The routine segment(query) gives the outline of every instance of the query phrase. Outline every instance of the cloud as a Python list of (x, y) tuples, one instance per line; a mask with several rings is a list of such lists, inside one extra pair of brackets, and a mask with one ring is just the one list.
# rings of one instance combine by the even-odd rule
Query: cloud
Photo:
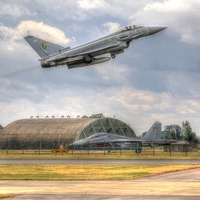
[(42, 22), (38, 22), (31, 20), (27, 21), (21, 21), (20, 24), (13, 28), (11, 27), (7, 27), (3, 25), (0, 26), (0, 33), (3, 40), (7, 40), (9, 39), (13, 41), (19, 40), (28, 35), (33, 35), (37, 37), (45, 38), (47, 40), (53, 41), (59, 44), (66, 44), (70, 42), (70, 39), (66, 38), (64, 32), (57, 28), (58, 27), (53, 27), (46, 24)]
[(115, 22), (116, 23), (111, 22), (107, 22), (103, 24), (103, 28), (104, 27), (108, 28), (110, 34), (111, 33), (112, 33), (116, 31), (120, 28), (120, 24)]
[(194, 10), (192, 5), (188, 1), (184, 0), (175, 0), (177, 1), (170, 0), (166, 0), (162, 2), (155, 2), (151, 4), (147, 4), (144, 8), (144, 11), (148, 11), (163, 12), (169, 13), (170, 12), (193, 12)]
[(116, 62), (112, 62), (112, 59), (111, 61), (104, 64), (104, 67), (103, 67), (100, 65), (95, 66), (95, 71), (97, 71), (98, 75), (101, 76), (102, 80), (108, 83), (114, 85), (112, 84), (117, 84), (117, 83), (121, 84), (123, 82), (125, 84), (127, 84), (127, 79), (125, 77), (127, 76), (128, 72), (128, 67), (126, 65), (122, 65)]
[[(46, 13), (48, 13), (51, 15), (46, 17), (49, 19), (50, 17), (52, 20), (56, 20), (55, 19), (61, 22), (69, 20), (77, 21), (80, 22), (86, 20), (90, 17), (90, 13), (86, 13), (82, 11), (84, 10), (80, 8), (77, 1), (71, 0), (66, 0), (68, 1), (63, 0), (59, 0), (61, 1), (55, 3), (55, 1), (53, 0), (46, 0), (42, 1), (38, 0), (35, 0), (36, 6), (39, 11), (37, 11), (41, 14), (39, 15), (46, 16)], [(71, 22), (67, 21), (69, 22), (65, 25), (68, 26), (71, 24)], [(30, 10), (33, 8), (29, 8)]]
[(23, 16), (30, 16), (35, 14), (33, 13), (32, 15), (31, 13), (27, 8), (22, 5), (18, 4), (20, 5), (17, 5), (13, 4), (14, 2), (11, 4), (3, 4), (3, 2), (1, 2), (0, 5), (0, 16), (9, 16), (13, 18), (19, 18)]
[(173, 38), (173, 36), (178, 34), (179, 36), (179, 40), (186, 43), (191, 44), (200, 45), (200, 40), (198, 36), (196, 33), (200, 31), (200, 27), (199, 22), (200, 15), (199, 11), (200, 7), (200, 3), (195, 0), (188, 1), (184, 0), (179, 0), (175, 1), (171, 0), (166, 0), (164, 1), (155, 2), (155, 1), (146, 4), (143, 8), (139, 9), (136, 13), (133, 13), (130, 17), (130, 19), (149, 25), (163, 25), (168, 27), (167, 33), (168, 32)]
[(110, 5), (109, 4), (109, 3), (104, 0), (79, 0), (78, 3), (79, 6), (81, 6), (79, 7), (87, 10), (92, 9), (97, 9), (97, 8), (99, 9), (104, 8)]
[[(1, 62), (6, 64), (2, 64), (1, 69), (3, 73), (1, 74), (6, 74), (13, 73), (13, 70), (26, 70), (27, 67), (26, 67), (29, 62), (29, 68), (31, 67), (30, 65), (30, 61), (36, 61), (38, 58), (37, 54), (33, 52), (32, 48), (27, 44), (23, 38), (28, 35), (33, 35), (37, 37), (42, 38), (48, 41), (50, 41), (57, 44), (61, 44), (63, 46), (67, 46), (68, 44), (71, 40), (65, 36), (65, 33), (61, 30), (56, 27), (51, 26), (42, 22), (32, 21), (34, 20), (30, 20), (26, 21), (21, 21), (18, 25), (14, 27), (6, 26), (2, 24), (0, 26), (0, 49), (2, 53), (1, 54), (2, 57)], [(8, 63), (8, 61), (11, 57), (13, 62)], [(11, 68), (7, 67), (10, 65)], [(30, 53), (26, 53), (29, 52), (30, 50)]]

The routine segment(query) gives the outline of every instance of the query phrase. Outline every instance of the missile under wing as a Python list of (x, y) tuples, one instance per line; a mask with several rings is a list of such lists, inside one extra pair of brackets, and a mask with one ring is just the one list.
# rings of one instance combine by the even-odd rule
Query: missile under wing
[[(155, 27), (147, 26), (129, 25), (119, 29), (115, 32), (97, 40), (91, 42), (71, 49), (70, 47), (63, 47), (59, 45), (54, 44), (43, 39), (38, 38), (31, 35), (26, 36), (25, 39), (41, 58), (39, 61), (41, 61), (41, 66), (44, 68), (54, 67), (62, 65), (67, 65), (69, 69), (74, 68), (83, 67), (97, 64), (109, 61), (111, 58), (115, 58), (117, 54), (123, 53), (125, 49), (129, 47), (131, 41), (147, 36), (154, 34), (166, 28), (167, 27)], [(111, 54), (107, 57), (98, 57), (105, 54)]]

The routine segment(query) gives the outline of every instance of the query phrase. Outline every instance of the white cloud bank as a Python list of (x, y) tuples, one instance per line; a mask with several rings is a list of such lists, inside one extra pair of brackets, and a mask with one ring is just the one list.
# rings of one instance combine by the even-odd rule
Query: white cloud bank
[(186, 1), (188, 0), (162, 0), (164, 1), (155, 2), (155, 1), (148, 3), (141, 9), (131, 15), (130, 18), (131, 19), (135, 21), (139, 21), (142, 23), (150, 24), (151, 25), (155, 25), (157, 22), (157, 25), (163, 25), (167, 26), (171, 33), (171, 36), (173, 37), (172, 33), (173, 34), (179, 34), (180, 36), (180, 41), (190, 44), (200, 45), (200, 38), (197, 33), (199, 33), (200, 29), (200, 25), (199, 21), (200, 17), (200, 2), (196, 0)]
[(14, 28), (5, 26), (2, 23), (0, 26), (0, 34), (2, 38), (3, 36), (3, 40), (9, 40), (9, 39), (13, 41), (15, 40), (19, 40), (28, 35), (33, 35), (37, 37), (43, 38), (47, 40), (56, 42), (58, 44), (66, 44), (70, 42), (70, 39), (65, 37), (65, 33), (56, 27), (53, 27), (46, 24), (42, 22), (38, 22), (30, 20), (28, 21), (21, 21), (20, 24), (15, 27)]

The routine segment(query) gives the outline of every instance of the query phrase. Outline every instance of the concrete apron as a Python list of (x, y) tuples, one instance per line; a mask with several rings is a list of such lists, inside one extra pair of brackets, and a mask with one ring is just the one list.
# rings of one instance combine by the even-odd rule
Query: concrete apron
[(156, 182), (130, 181), (26, 181), (0, 180), (0, 193), (3, 194), (81, 194), (104, 195), (158, 195), (167, 196), (171, 195), (176, 196), (200, 196), (200, 182), (170, 182), (160, 181)]

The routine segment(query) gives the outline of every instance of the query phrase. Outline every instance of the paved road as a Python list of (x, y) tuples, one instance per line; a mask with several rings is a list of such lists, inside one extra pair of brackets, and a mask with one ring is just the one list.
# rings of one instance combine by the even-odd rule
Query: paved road
[(0, 180), (0, 193), (9, 193), (12, 197), (7, 199), (17, 200), (24, 199), (34, 200), (43, 199), (59, 199), (61, 200), (66, 199), (73, 200), (77, 199), (88, 200), (101, 200), (99, 199), (118, 200), (120, 199), (125, 200), (137, 200), (141, 199), (146, 200), (160, 199), (167, 200), (189, 200), (200, 199), (200, 169), (193, 169), (184, 171), (168, 173), (147, 178), (142, 178), (137, 180), (125, 181), (20, 181)]
[(200, 164), (200, 160), (196, 159), (0, 159), (0, 164), (157, 164), (161, 165), (166, 164), (194, 164), (192, 163)]

